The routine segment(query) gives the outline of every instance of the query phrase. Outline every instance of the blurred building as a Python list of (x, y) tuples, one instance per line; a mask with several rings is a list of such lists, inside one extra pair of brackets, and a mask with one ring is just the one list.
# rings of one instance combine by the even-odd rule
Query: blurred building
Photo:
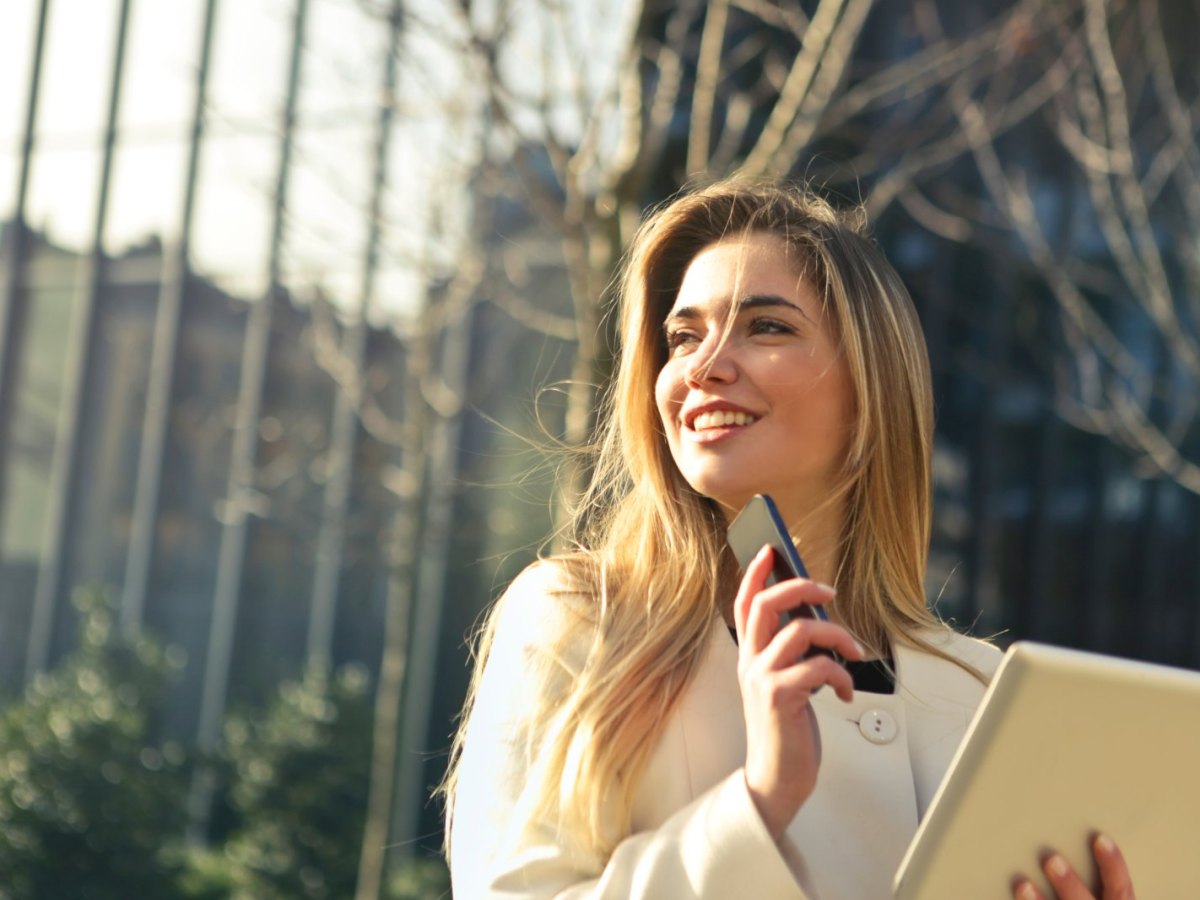
[[(343, 330), (332, 315), (322, 326), (286, 295), (274, 301), (261, 420), (254, 502), (244, 564), (231, 681), (239, 699), (261, 700), (281, 678), (298, 675), (303, 665), (311, 609), (315, 546), (322, 519), (334, 382), (314, 356), (314, 328), (325, 327), (335, 343)], [(173, 727), (187, 735), (193, 730), (209, 631), (244, 340), (250, 304), (193, 275), (185, 293), (144, 623), (159, 637), (185, 651), (188, 659)], [(72, 497), (62, 585), (55, 599), (47, 665), (52, 665), (75, 645), (75, 615), (68, 598), (73, 590), (91, 585), (119, 592), (125, 575), (155, 315), (162, 289), (163, 253), (155, 241), (108, 260), (99, 293), (81, 432), (76, 495)], [(29, 631), (50, 496), (50, 469), (63, 376), (70, 307), (82, 259), (34, 233), (28, 242), (23, 290), (28, 309), (6, 472), (7, 501), (0, 543), (0, 674), (7, 694), (20, 688), (29, 649)], [(395, 503), (382, 485), (399, 452), (363, 432), (356, 445), (333, 649), (334, 663), (356, 661), (374, 670), (380, 654), (380, 623), (388, 570), (383, 541)], [(379, 402), (397, 412), (405, 355), (399, 340), (387, 329), (370, 329), (365, 368)]]

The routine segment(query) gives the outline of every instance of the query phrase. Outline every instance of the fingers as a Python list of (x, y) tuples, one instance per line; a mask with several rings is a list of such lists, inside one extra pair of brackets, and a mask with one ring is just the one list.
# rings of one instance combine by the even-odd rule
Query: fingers
[(1103, 900), (1135, 900), (1135, 896), (1131, 876), (1121, 851), (1111, 839), (1103, 834), (1097, 834), (1092, 841), (1093, 854), (1098, 867), (1103, 888), (1102, 895)]
[(747, 567), (734, 602), (734, 623), (740, 646), (747, 646), (748, 619), (753, 599), (766, 585), (766, 581), (771, 571), (771, 549), (764, 545)]
[(1059, 853), (1051, 853), (1042, 860), (1042, 869), (1054, 890), (1058, 900), (1094, 900), (1093, 895), (1067, 861)]
[(853, 699), (853, 679), (845, 668), (829, 657), (818, 655), (797, 663), (793, 661), (785, 668), (777, 670), (771, 675), (772, 685), (778, 703), (801, 706), (822, 686), (827, 684), (833, 687), (838, 697), (847, 703)]
[(793, 579), (768, 587), (764, 586), (771, 571), (771, 550), (765, 547), (748, 566), (734, 604), (735, 622), (740, 643), (753, 653), (758, 653), (765, 649), (779, 630), (781, 615), (805, 605), (819, 605), (831, 601), (835, 594), (833, 588), (805, 579)]
[[(1061, 854), (1051, 853), (1042, 860), (1042, 869), (1054, 890), (1054, 896), (1059, 900), (1096, 900)], [(1022, 878), (1014, 886), (1014, 900), (1045, 900), (1045, 896), (1030, 880)]]
[[(823, 658), (835, 662), (826, 655), (806, 657), (810, 650), (815, 647), (832, 650), (841, 655), (843, 659), (853, 660), (862, 659), (863, 649), (844, 628), (834, 623), (802, 619), (795, 619), (782, 627), (759, 655), (760, 664), (771, 670), (779, 670), (792, 666), (802, 659), (806, 662)], [(833, 663), (837, 672), (849, 676), (841, 666)]]
[[(760, 592), (750, 608), (747, 624), (747, 645), (754, 652), (761, 652), (773, 639), (780, 628), (786, 614), (808, 605), (824, 605), (833, 599), (835, 593), (832, 588), (808, 580), (795, 579), (766, 588)], [(802, 616), (800, 620), (818, 622), (822, 620)]]
[(739, 669), (746, 674), (756, 671), (754, 679), (762, 679), (778, 702), (802, 706), (811, 694), (825, 684), (830, 684), (841, 699), (848, 701), (854, 696), (852, 678), (844, 668), (828, 656), (805, 657), (813, 647), (833, 650), (846, 659), (857, 660), (863, 658), (864, 650), (842, 626), (818, 619), (796, 618), (780, 626), (783, 614), (806, 604), (825, 603), (835, 595), (832, 589), (806, 579), (791, 579), (783, 583), (766, 587), (772, 566), (772, 549), (764, 546), (748, 565), (734, 602), (734, 621), (741, 651)]
[[(1092, 840), (1092, 850), (1099, 871), (1101, 886), (1100, 900), (1135, 900), (1132, 880), (1126, 863), (1119, 849), (1107, 836), (1100, 834)], [(1042, 860), (1042, 868), (1058, 900), (1095, 900), (1095, 896), (1083, 882), (1075, 871), (1059, 853), (1051, 853)], [(1014, 885), (1013, 894), (1015, 900), (1045, 900), (1044, 894), (1027, 879), (1021, 879)]]
[(805, 655), (813, 646), (835, 650), (848, 659), (862, 659), (863, 650), (845, 628), (831, 622), (813, 618), (795, 617), (786, 622), (785, 614), (807, 605), (824, 603), (833, 597), (833, 590), (816, 583), (797, 579), (784, 584), (767, 588), (759, 593), (750, 607), (745, 630), (745, 644), (748, 651), (754, 654), (762, 653), (777, 642), (782, 632), (787, 632), (791, 653), (787, 661), (791, 662)]

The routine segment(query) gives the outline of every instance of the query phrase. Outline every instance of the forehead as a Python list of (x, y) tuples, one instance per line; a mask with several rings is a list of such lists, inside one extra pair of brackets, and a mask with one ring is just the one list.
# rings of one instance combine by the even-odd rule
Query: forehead
[(677, 294), (665, 313), (669, 316), (682, 309), (720, 312), (746, 297), (759, 296), (781, 297), (795, 303), (811, 313), (816, 313), (820, 305), (814, 287), (806, 276), (804, 264), (799, 251), (777, 236), (769, 233), (752, 233), (723, 239), (708, 245), (693, 257), (684, 272)]

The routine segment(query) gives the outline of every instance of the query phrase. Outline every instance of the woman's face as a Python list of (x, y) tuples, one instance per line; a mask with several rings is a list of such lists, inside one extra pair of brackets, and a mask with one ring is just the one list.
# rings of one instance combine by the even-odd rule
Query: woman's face
[(674, 304), (663, 323), (668, 355), (656, 381), (656, 401), (672, 457), (686, 481), (698, 492), (717, 501), (731, 516), (756, 493), (770, 493), (789, 522), (798, 519), (824, 499), (842, 466), (852, 429), (853, 393), (847, 366), (838, 350), (831, 320), (814, 288), (799, 276), (795, 260), (789, 260), (785, 243), (773, 234), (758, 233), (721, 240), (705, 248), (689, 264)]

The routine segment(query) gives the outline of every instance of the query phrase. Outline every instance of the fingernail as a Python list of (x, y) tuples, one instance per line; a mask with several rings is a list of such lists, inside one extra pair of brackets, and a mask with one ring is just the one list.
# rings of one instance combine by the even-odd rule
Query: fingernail
[(854, 642), (854, 646), (860, 656), (865, 656), (866, 651), (864, 647), (856, 640)]
[(1066, 876), (1069, 870), (1068, 865), (1064, 858), (1057, 854), (1054, 854), (1047, 860), (1046, 867), (1049, 873), (1053, 876), (1059, 878)]
[(823, 583), (816, 583), (817, 588), (831, 597), (836, 594), (836, 590), (833, 586)]
[(1097, 850), (1107, 854), (1113, 853), (1116, 849), (1113, 841), (1105, 834), (1098, 834), (1094, 843)]
[(1027, 881), (1023, 881), (1018, 887), (1016, 891), (1016, 896), (1017, 900), (1036, 900), (1036, 892), (1031, 882)]

